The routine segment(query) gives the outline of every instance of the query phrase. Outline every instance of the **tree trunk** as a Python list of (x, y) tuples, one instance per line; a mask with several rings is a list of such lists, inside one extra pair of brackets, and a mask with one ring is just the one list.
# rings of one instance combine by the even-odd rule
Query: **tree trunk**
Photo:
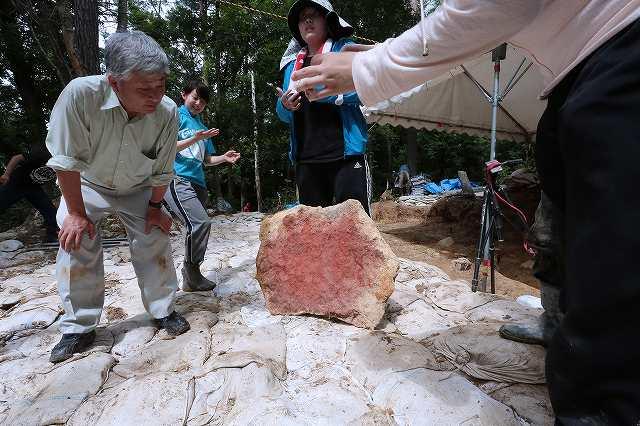
[(218, 171), (218, 168), (214, 166), (213, 168), (212, 166), (212, 173), (214, 184), (214, 192), (216, 203), (218, 198), (222, 198), (223, 197), (220, 180), (221, 180), (220, 175)]
[(245, 192), (246, 190), (246, 186), (243, 177), (241, 164), (238, 161), (238, 166), (240, 178), (240, 210), (242, 211), (246, 203), (246, 196)]
[(26, 136), (34, 141), (40, 142), (44, 139), (45, 123), (41, 99), (33, 79), (35, 71), (30, 61), (25, 57), (24, 47), (24, 41), (20, 33), (17, 12), (10, 2), (2, 2), (0, 8), (0, 41), (3, 46), (4, 53), (12, 73), (19, 94), (21, 99), (29, 129), (31, 134)]
[(60, 86), (60, 92), (72, 78), (71, 70), (64, 52), (64, 47), (62, 39), (60, 35), (60, 21), (57, 17), (55, 4), (48, 2), (39, 2), (35, 4), (30, 0), (11, 0), (11, 3), (17, 10), (16, 14), (24, 17), (24, 22), (29, 30), (30, 37), (37, 46), (43, 58), (47, 60), (56, 73)]
[[(219, 120), (222, 113), (222, 100), (226, 96), (225, 87), (224, 85), (220, 85), (221, 65), (222, 62), (221, 53), (218, 49), (214, 49), (214, 80), (217, 89), (215, 92), (215, 101), (213, 105), (214, 109), (215, 119)], [(222, 193), (220, 181), (220, 177), (218, 172), (217, 167), (212, 167), (213, 171), (212, 172), (214, 180), (214, 191), (216, 200), (216, 204), (219, 197), (222, 197)], [(216, 6), (216, 12), (213, 16), (214, 28), (218, 28), (218, 23), (220, 19), (219, 10)], [(206, 9), (201, 8), (201, 11)]]
[(70, 0), (57, 0), (56, 7), (61, 21), (62, 31), (62, 36), (65, 49), (71, 65), (72, 73), (72, 77), (84, 76), (86, 73), (83, 66), (75, 46), (75, 34), (73, 26), (73, 18), (71, 14), (71, 7)]
[(98, 9), (96, 0), (73, 0), (74, 12), (74, 16), (75, 46), (81, 63), (83, 67), (84, 75), (95, 75), (100, 73), (98, 55)]
[(253, 131), (254, 141), (254, 156), (255, 178), (256, 189), (257, 205), (257, 210), (258, 212), (262, 211), (261, 180), (260, 182), (259, 154), (258, 139), (258, 126), (257, 111), (255, 91), (255, 81), (253, 69), (250, 70), (251, 84), (251, 94), (252, 106), (254, 121), (254, 127)]
[(127, 32), (128, 24), (128, 0), (118, 0), (117, 17), (117, 27), (116, 32)]
[(235, 200), (234, 189), (235, 191), (235, 183), (233, 174), (232, 167), (231, 165), (227, 165), (228, 169), (227, 192), (227, 201), (232, 204), (232, 200)]
[(391, 138), (387, 138), (386, 143), (387, 147), (387, 170), (386, 185), (386, 189), (388, 189), (392, 187), (394, 183), (393, 180), (393, 170), (392, 153), (392, 149)]

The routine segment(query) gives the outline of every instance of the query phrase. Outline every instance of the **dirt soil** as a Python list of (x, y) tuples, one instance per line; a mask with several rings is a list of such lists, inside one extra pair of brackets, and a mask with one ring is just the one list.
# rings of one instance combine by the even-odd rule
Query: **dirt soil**
[[(373, 217), (384, 237), (398, 256), (431, 264), (440, 268), (452, 278), (471, 281), (473, 273), (473, 265), (467, 272), (454, 269), (453, 260), (463, 257), (473, 262), (475, 257), (480, 230), (481, 201), (458, 198), (426, 207), (403, 206), (392, 201), (383, 201), (372, 205)], [(505, 241), (499, 245), (496, 279), (496, 293), (511, 298), (527, 294), (539, 297), (538, 283), (532, 274), (533, 257), (526, 253), (523, 248), (522, 235), (506, 223), (504, 229)], [(525, 209), (531, 218), (537, 201), (532, 198)], [(449, 247), (441, 247), (438, 242), (450, 236), (455, 242)]]

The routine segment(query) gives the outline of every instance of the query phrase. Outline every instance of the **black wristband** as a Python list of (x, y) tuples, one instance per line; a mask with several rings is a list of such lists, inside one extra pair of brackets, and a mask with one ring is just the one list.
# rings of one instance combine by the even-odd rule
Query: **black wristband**
[(150, 200), (148, 204), (149, 204), (149, 206), (153, 208), (160, 209), (162, 208), (162, 202), (154, 202)]

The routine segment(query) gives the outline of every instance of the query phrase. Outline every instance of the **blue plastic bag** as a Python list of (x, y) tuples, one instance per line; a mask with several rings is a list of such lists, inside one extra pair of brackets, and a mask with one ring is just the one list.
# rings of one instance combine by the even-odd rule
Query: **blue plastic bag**
[(439, 194), (444, 192), (441, 187), (437, 184), (432, 182), (428, 182), (430, 183), (425, 184), (425, 190), (432, 194)]

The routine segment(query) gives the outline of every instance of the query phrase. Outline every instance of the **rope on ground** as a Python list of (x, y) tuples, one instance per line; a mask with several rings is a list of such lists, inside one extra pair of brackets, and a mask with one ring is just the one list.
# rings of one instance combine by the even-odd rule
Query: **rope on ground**
[[(236, 3), (226, 0), (216, 0), (217, 2), (243, 9), (248, 11), (257, 13), (261, 14), (275, 18), (287, 21), (287, 17), (279, 15), (269, 12), (261, 10), (248, 6)], [(375, 44), (379, 43), (379, 42), (367, 38), (354, 35), (352, 38), (365, 41)]]

